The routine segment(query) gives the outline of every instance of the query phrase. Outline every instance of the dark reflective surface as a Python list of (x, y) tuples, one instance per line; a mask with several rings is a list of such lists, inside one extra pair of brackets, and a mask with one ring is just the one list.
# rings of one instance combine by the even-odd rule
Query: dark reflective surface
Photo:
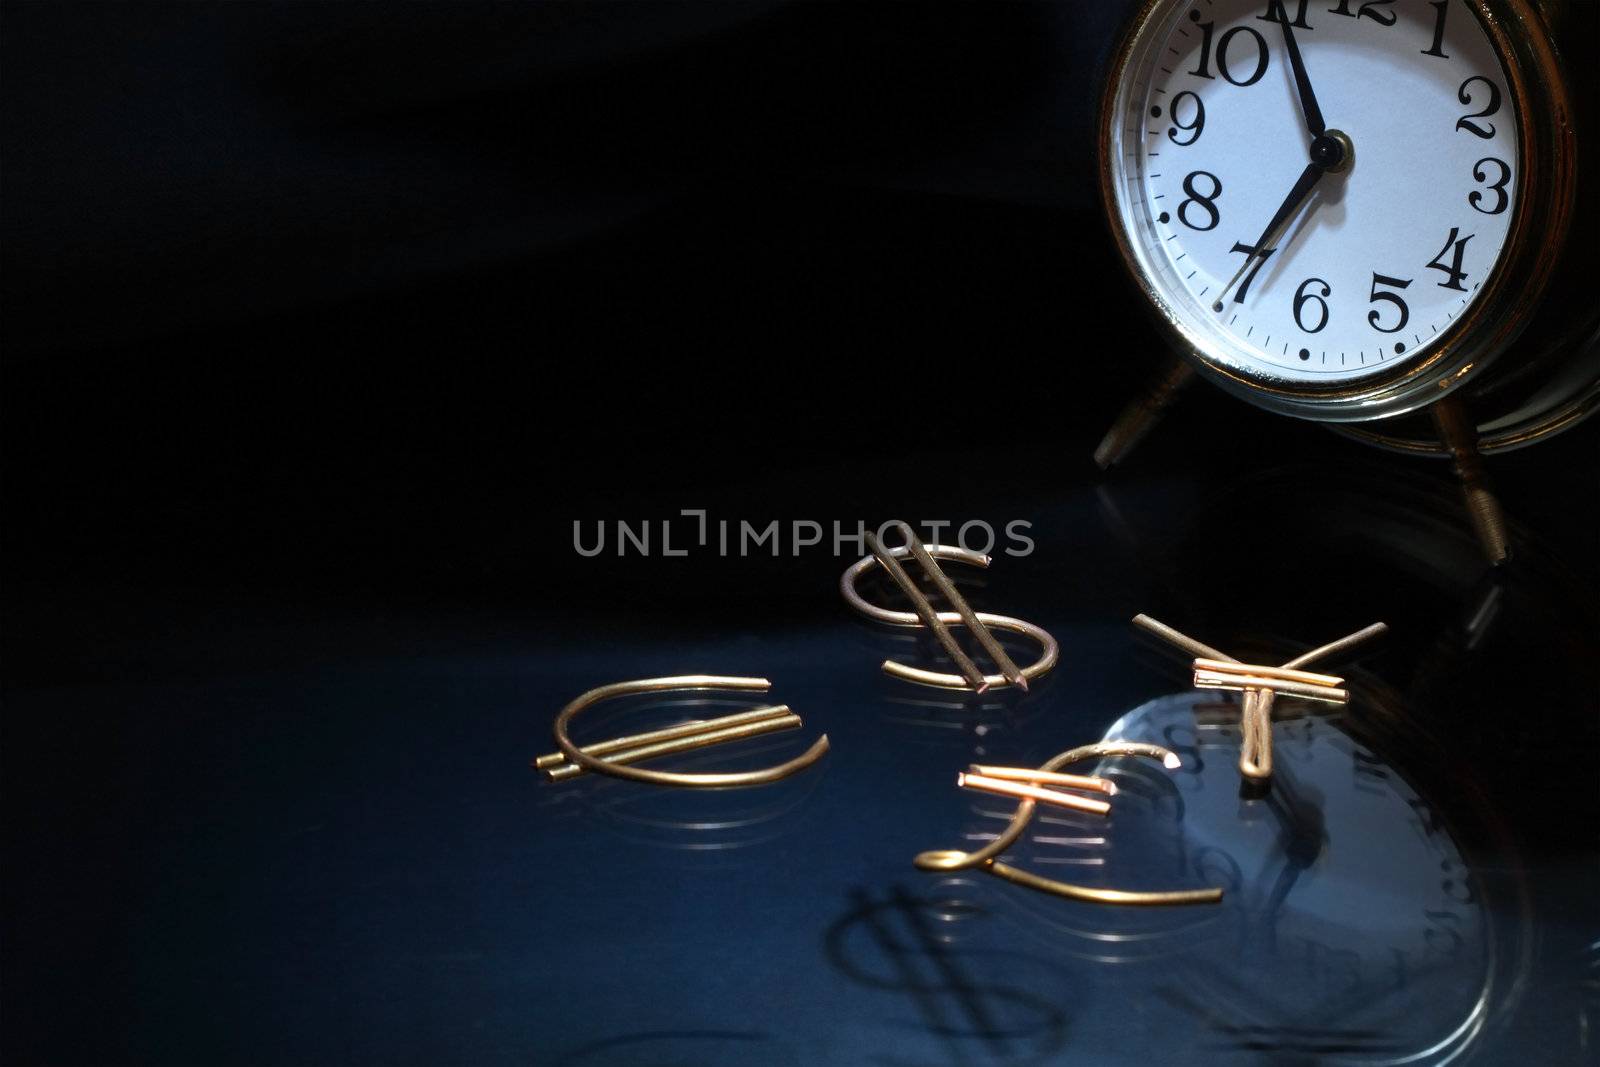
[[(1129, 3), (410, 5), (9, 4), (0, 36), (4, 527), (0, 1059), (9, 1064), (735, 1065), (1364, 1063), (1562, 1065), (1594, 1062), (1600, 1029), (1599, 425), (1489, 463), (1514, 522), (1515, 566), (1486, 575), (1443, 464), (1410, 463), (1194, 389), (1119, 472), (1100, 478), (1087, 458), (1108, 421), (1154, 370), (1162, 348), (1110, 245), (1093, 180), (1092, 125), (1104, 59)], [(968, 699), (885, 680), (879, 661), (936, 662), (933, 641), (862, 622), (835, 588), (847, 560), (824, 552), (577, 557), (571, 524), (674, 519), (687, 507), (731, 523), (1026, 520), (1037, 550), (960, 578), (976, 607), (1042, 624), (1062, 643), (1062, 665), (1031, 692)], [(600, 779), (550, 786), (529, 769), (560, 706), (592, 685), (691, 671), (765, 675), (806, 728), (659, 765), (748, 769), (787, 757), (824, 731), (835, 747), (815, 770), (767, 789), (689, 794)], [(1021, 868), (1085, 883), (1151, 889), (1224, 885), (1220, 906), (1120, 911), (1041, 896), (978, 873), (925, 875), (913, 855), (982, 842), (1010, 808), (953, 786), (968, 761), (1029, 763), (1119, 733), (1181, 748), (1182, 772), (1111, 763), (1124, 791), (1106, 820), (1043, 812), (1010, 858)], [(1275, 660), (1382, 618), (1393, 632), (1347, 666), (1357, 700), (1336, 716), (1281, 702), (1274, 789), (1240, 793), (1234, 713), (1188, 691), (1183, 665), (1128, 625), (1142, 611), (1237, 655)], [(598, 708), (578, 724), (592, 738), (735, 705), (686, 696)]]
[[(687, 627), (664, 617), (625, 634), (582, 619), (558, 634), (505, 614), (425, 612), (365, 621), (294, 607), (259, 625), (183, 626), (181, 608), (128, 595), (162, 630), (118, 635), (87, 680), (28, 677), (7, 696), (11, 855), (7, 986), (23, 1061), (735, 1064), (889, 1063), (1586, 1063), (1594, 1054), (1597, 905), (1593, 600), (1555, 541), (1523, 526), (1517, 567), (1486, 576), (1461, 525), (1444, 472), (1346, 456), (1352, 467), (1265, 469), (1176, 483), (1161, 481), (1178, 444), (1155, 444), (1146, 468), (1105, 482), (990, 503), (1033, 522), (1038, 551), (964, 580), (975, 606), (1034, 619), (1061, 639), (1064, 664), (1029, 693), (968, 698), (884, 680), (879, 660), (932, 661), (933, 642), (851, 617), (832, 584), (844, 561), (800, 559), (791, 620), (735, 589), (740, 568), (770, 575), (773, 561), (701, 560), (664, 587), (693, 605), (711, 597), (685, 575), (731, 584)], [(595, 683), (688, 670), (768, 675), (806, 728), (658, 763), (698, 769), (756, 767), (791, 756), (824, 730), (835, 747), (819, 768), (768, 789), (676, 792), (598, 778), (546, 785), (528, 767), (561, 703)], [(1151, 889), (1223, 886), (1219, 906), (1116, 910), (1041, 896), (978, 872), (926, 875), (909, 862), (921, 849), (976, 847), (1005, 824), (1008, 802), (955, 789), (953, 775), (971, 761), (1030, 763), (1100, 737), (1156, 740), (1184, 756), (1177, 773), (1116, 759), (1100, 768), (1123, 787), (1108, 818), (1043, 811), (1009, 859), (1019, 867), (1082, 884)], [(1271, 662), (1382, 617), (1393, 634), (1341, 668), (1358, 695), (1347, 710), (1279, 703), (1276, 778), (1265, 793), (1240, 788), (1236, 705), (1185, 688), (1184, 664), (1126, 623), (1141, 608), (1239, 656)], [(616, 702), (583, 723), (588, 739), (755, 704), (686, 694)], [(1229, 521), (1263, 493), (1276, 503), (1270, 525)], [(609, 591), (605, 560), (583, 573)]]

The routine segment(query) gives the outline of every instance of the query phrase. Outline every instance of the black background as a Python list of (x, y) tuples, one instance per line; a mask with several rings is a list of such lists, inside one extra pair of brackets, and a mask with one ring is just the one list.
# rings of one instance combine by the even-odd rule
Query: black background
[[(186, 1057), (131, 1019), (140, 908), (118, 889), (162, 880), (146, 821), (204, 804), (218, 786), (181, 754), (231, 752), (274, 724), (272, 708), (125, 719), (43, 713), (56, 696), (472, 647), (715, 635), (837, 618), (832, 558), (576, 561), (573, 521), (664, 519), (688, 507), (751, 522), (1012, 514), (1100, 484), (1087, 456), (1114, 413), (1159, 363), (1161, 344), (1115, 260), (1097, 201), (1091, 129), (1103, 61), (1127, 4), (789, 4), (721, 4), (5, 4), (0, 45), (4, 369), (6, 925), (4, 1038), (20, 1062), (120, 1062), (136, 1046)], [(1448, 470), (1402, 461), (1197, 388), (1113, 483), (1190, 501), (1202, 487), (1287, 466), (1348, 485), (1395, 477), (1451, 514)], [(1592, 610), (1596, 588), (1596, 427), (1491, 463), (1524, 536), (1558, 561), (1562, 585)], [(1332, 616), (1368, 621), (1356, 549), (1332, 566), (1299, 556), (1290, 528), (1270, 572), (1322, 567)], [(539, 691), (527, 727), (532, 738), (564, 693)], [(156, 775), (129, 762), (159, 753), (180, 769)], [(309, 755), (278, 754), (291, 788)], [(1593, 656), (1588, 620), (1568, 632)], [(1078, 532), (1046, 533), (1070, 552)]]
[[(592, 567), (558, 590), (535, 560), (568, 550), (571, 518), (650, 518), (726, 501), (749, 518), (873, 518), (887, 484), (969, 499), (1000, 486), (1078, 485), (1092, 476), (1086, 456), (1116, 409), (1151, 376), (1162, 347), (1111, 252), (1094, 185), (1091, 129), (1103, 63), (1126, 5), (693, 4), (409, 5), (402, 16), (351, 5), (9, 4), (6, 10), (5, 214), (6, 462), (14, 578), (63, 601), (74, 587), (98, 605), (121, 582), (274, 596), (283, 591), (489, 598), (608, 599), (610, 575)], [(1199, 390), (1168, 438), (1203, 435), (1206, 449), (1258, 442), (1282, 459), (1367, 453)], [(1589, 512), (1593, 477), (1564, 492), (1563, 510)], [(44, 641), (15, 666), (33, 670), (67, 649)], [(1563, 449), (1592, 458), (1592, 437)], [(1539, 471), (1551, 457), (1505, 462)]]

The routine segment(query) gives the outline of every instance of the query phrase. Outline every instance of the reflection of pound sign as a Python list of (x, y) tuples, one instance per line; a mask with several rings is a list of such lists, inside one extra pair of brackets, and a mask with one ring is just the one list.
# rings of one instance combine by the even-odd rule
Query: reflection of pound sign
[[(1044, 629), (1018, 618), (973, 611), (938, 565), (937, 559), (952, 560), (986, 568), (991, 558), (965, 549), (919, 543), (909, 525), (899, 521), (891, 524), (905, 531), (906, 544), (889, 550), (869, 531), (864, 536), (872, 554), (849, 566), (839, 582), (843, 596), (856, 610), (878, 621), (899, 626), (921, 626), (929, 628), (960, 671), (960, 675), (925, 670), (886, 660), (882, 669), (894, 677), (924, 685), (979, 692), (1010, 685), (1027, 691), (1029, 681), (1051, 671), (1058, 661), (1058, 644)], [(856, 589), (856, 581), (875, 566), (881, 566), (912, 603), (914, 612), (894, 611), (868, 603)], [(1042, 647), (1040, 657), (1030, 666), (1019, 669), (990, 632), (993, 627), (1031, 637)], [(998, 675), (985, 675), (956, 641), (948, 625), (964, 624), (1000, 670)], [(955, 610), (938, 612), (899, 562), (914, 557), (925, 575)]]

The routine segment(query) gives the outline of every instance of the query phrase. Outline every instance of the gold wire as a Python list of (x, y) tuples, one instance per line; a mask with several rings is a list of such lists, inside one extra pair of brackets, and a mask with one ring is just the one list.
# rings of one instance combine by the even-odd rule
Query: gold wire
[(568, 736), (568, 725), (578, 714), (597, 703), (620, 696), (680, 689), (727, 689), (766, 692), (772, 684), (763, 678), (698, 675), (687, 675), (620, 682), (591, 689), (565, 706), (555, 719), (552, 729), (556, 743), (569, 762), (593, 772), (630, 780), (668, 786), (701, 787), (748, 786), (771, 783), (793, 775), (818, 761), (829, 749), (828, 737), (822, 734), (803, 754), (781, 764), (755, 771), (719, 773), (664, 772), (614, 764), (585, 753)]
[(1256, 722), (1256, 735), (1258, 739), (1258, 751), (1255, 762), (1255, 777), (1263, 779), (1271, 776), (1273, 768), (1272, 720), (1271, 716), (1275, 697), (1273, 689), (1258, 690), (1253, 710)]
[(1285, 668), (1296, 668), (1308, 665), (1316, 660), (1337, 654), (1388, 631), (1388, 626), (1382, 622), (1377, 622), (1347, 636), (1314, 649), (1284, 664)]
[(1220, 902), (1224, 893), (1221, 888), (1187, 890), (1142, 892), (1088, 887), (1042, 877), (997, 861), (989, 861), (986, 869), (994, 875), (1028, 888), (1080, 901), (1105, 904), (1145, 906), (1164, 905), (1183, 905)]
[(1348, 703), (1349, 695), (1347, 690), (1252, 674), (1231, 674), (1196, 669), (1193, 676), (1193, 683), (1196, 688), (1241, 691), (1252, 689), (1270, 689), (1280, 694), (1334, 704)]
[[(980, 867), (997, 876), (1027, 887), (1072, 899), (1109, 904), (1142, 905), (1171, 905), (1216, 902), (1222, 898), (1222, 889), (1149, 892), (1134, 892), (1086, 887), (1045, 878), (996, 862), (997, 858), (1012, 846), (1026, 829), (1038, 805), (1032, 798), (1023, 798), (1019, 804), (1006, 828), (984, 847), (969, 853), (956, 850), (935, 850), (919, 853), (912, 862), (921, 870), (946, 872)], [(1078, 747), (1056, 755), (1040, 766), (1040, 771), (1053, 772), (1065, 766), (1087, 759), (1116, 756), (1141, 756), (1159, 760), (1170, 770), (1181, 765), (1176, 753), (1148, 742), (1098, 742)]]
[[(880, 565), (910, 600), (923, 625), (929, 628), (958, 668), (968, 687), (980, 694), (989, 687), (983, 673), (961, 647), (937, 611), (896, 559), (870, 530), (864, 534), (867, 546)], [(957, 610), (957, 617), (964, 621), (965, 617)], [(911, 551), (909, 542), (905, 550)]]
[(1272, 775), (1273, 757), (1271, 738), (1271, 711), (1274, 695), (1271, 689), (1250, 689), (1245, 692), (1241, 710), (1241, 748), (1238, 766), (1243, 776), (1256, 780), (1268, 779)]
[(1193, 665), (1196, 671), (1204, 670), (1220, 674), (1248, 675), (1292, 681), (1330, 688), (1338, 686), (1345, 680), (1341, 677), (1272, 666), (1245, 664), (1235, 660), (1217, 660), (1206, 658), (1196, 658)]
[[(1040, 645), (1040, 654), (1034, 662), (1020, 671), (1025, 680), (1032, 681), (1052, 670), (1059, 661), (1059, 644), (1046, 630), (1024, 620), (985, 612), (975, 612), (974, 616), (991, 630), (1000, 629), (1028, 637)], [(855, 587), (859, 578), (879, 562), (876, 556), (870, 554), (847, 567), (840, 580), (840, 593), (854, 609), (871, 619), (891, 625), (913, 627), (925, 624), (919, 613), (896, 611), (869, 603)], [(924, 670), (886, 659), (880, 669), (893, 677), (927, 686), (970, 691), (973, 687), (963, 675)], [(959, 562), (986, 569), (991, 562), (988, 556), (957, 547), (932, 545), (927, 550), (934, 559)], [(994, 689), (1011, 684), (1002, 674), (984, 676), (985, 688)], [(963, 623), (961, 616), (953, 611), (934, 614), (945, 625)], [(910, 555), (909, 548), (886, 549), (886, 554), (897, 561)]]
[(1110, 795), (1116, 795), (1116, 787), (1112, 781), (1104, 778), (1043, 771), (1031, 768), (972, 764), (969, 768), (970, 773), (992, 778), (1035, 783), (1045, 783), (1067, 787), (1098, 791)]
[[(616, 738), (581, 747), (585, 753), (597, 757), (662, 741), (691, 736), (741, 724), (779, 717), (789, 712), (788, 708), (780, 705), (763, 707), (708, 720), (693, 720), (677, 725), (640, 734)], [(541, 755), (533, 761), (534, 768), (544, 770), (567, 763), (565, 754), (558, 751)]]
[(1227, 662), (1239, 662), (1233, 658), (1184, 634), (1161, 622), (1141, 613), (1133, 618), (1132, 622), (1137, 625), (1198, 658), (1206, 658)]
[(904, 531), (906, 538), (905, 544), (925, 574), (941, 592), (999, 669), (1001, 674), (1008, 682), (1024, 691), (1028, 691), (1028, 682), (1019, 669), (960, 593), (954, 584), (944, 573), (908, 524), (897, 520), (895, 525)]
[(1029, 798), (1038, 801), (1102, 816), (1110, 811), (1110, 805), (1104, 801), (1087, 798), (1030, 783), (991, 778), (969, 772), (958, 774), (957, 786), (1015, 798)]
[[(630, 764), (658, 757), (786, 730), (799, 728), (803, 721), (784, 707), (780, 706), (778, 715), (631, 748), (617, 749), (602, 757), (606, 764)], [(545, 771), (550, 781), (564, 781), (586, 773), (584, 768), (568, 763), (564, 763)]]
[(1243, 663), (1144, 614), (1135, 615), (1133, 623), (1195, 656), (1195, 686), (1212, 689), (1243, 689), (1245, 694), (1241, 707), (1241, 749), (1238, 768), (1247, 778), (1266, 779), (1272, 774), (1272, 709), (1276, 692), (1339, 704), (1346, 703), (1350, 697), (1346, 690), (1327, 687), (1330, 680), (1334, 685), (1343, 680), (1298, 670), (1319, 659), (1341, 653), (1388, 630), (1381, 621), (1295, 657), (1278, 668), (1263, 668)]

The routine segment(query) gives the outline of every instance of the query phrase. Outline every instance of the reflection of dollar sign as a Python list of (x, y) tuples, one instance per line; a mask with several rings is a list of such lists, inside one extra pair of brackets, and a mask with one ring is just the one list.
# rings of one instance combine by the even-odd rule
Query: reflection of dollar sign
[[(883, 900), (855, 890), (850, 911), (834, 923), (824, 938), (829, 961), (850, 980), (868, 988), (908, 996), (930, 1033), (938, 1036), (953, 1062), (971, 1063), (976, 1055), (984, 1061), (1040, 1063), (1050, 1061), (1065, 1046), (1067, 1017), (1058, 998), (1049, 991), (1071, 979), (1052, 959), (1009, 951), (983, 951), (953, 948), (942, 934), (940, 909), (933, 903), (894, 885)], [(926, 1049), (915, 1049), (914, 1056), (880, 1057), (885, 1063), (929, 1063)], [(881, 974), (871, 964), (887, 965), (888, 974)]]
[[(1012, 684), (1026, 691), (1029, 681), (1051, 671), (1058, 661), (1058, 644), (1043, 628), (1017, 618), (973, 611), (935, 562), (940, 559), (956, 561), (987, 569), (990, 557), (961, 548), (920, 544), (907, 524), (894, 523), (906, 532), (906, 544), (889, 550), (871, 532), (865, 536), (872, 553), (848, 567), (840, 581), (842, 595), (857, 610), (875, 620), (894, 625), (928, 627), (962, 673), (954, 674), (924, 670), (888, 660), (883, 663), (885, 673), (918, 684), (979, 692)], [(875, 566), (881, 566), (913, 604), (913, 612), (894, 611), (868, 603), (856, 589), (856, 581)], [(991, 627), (1031, 637), (1042, 647), (1038, 659), (1028, 667), (1018, 669), (994, 637)], [(996, 675), (985, 675), (961, 647), (948, 628), (952, 623), (966, 626), (1001, 671)], [(955, 610), (942, 612), (936, 610), (899, 562), (912, 557)]]

